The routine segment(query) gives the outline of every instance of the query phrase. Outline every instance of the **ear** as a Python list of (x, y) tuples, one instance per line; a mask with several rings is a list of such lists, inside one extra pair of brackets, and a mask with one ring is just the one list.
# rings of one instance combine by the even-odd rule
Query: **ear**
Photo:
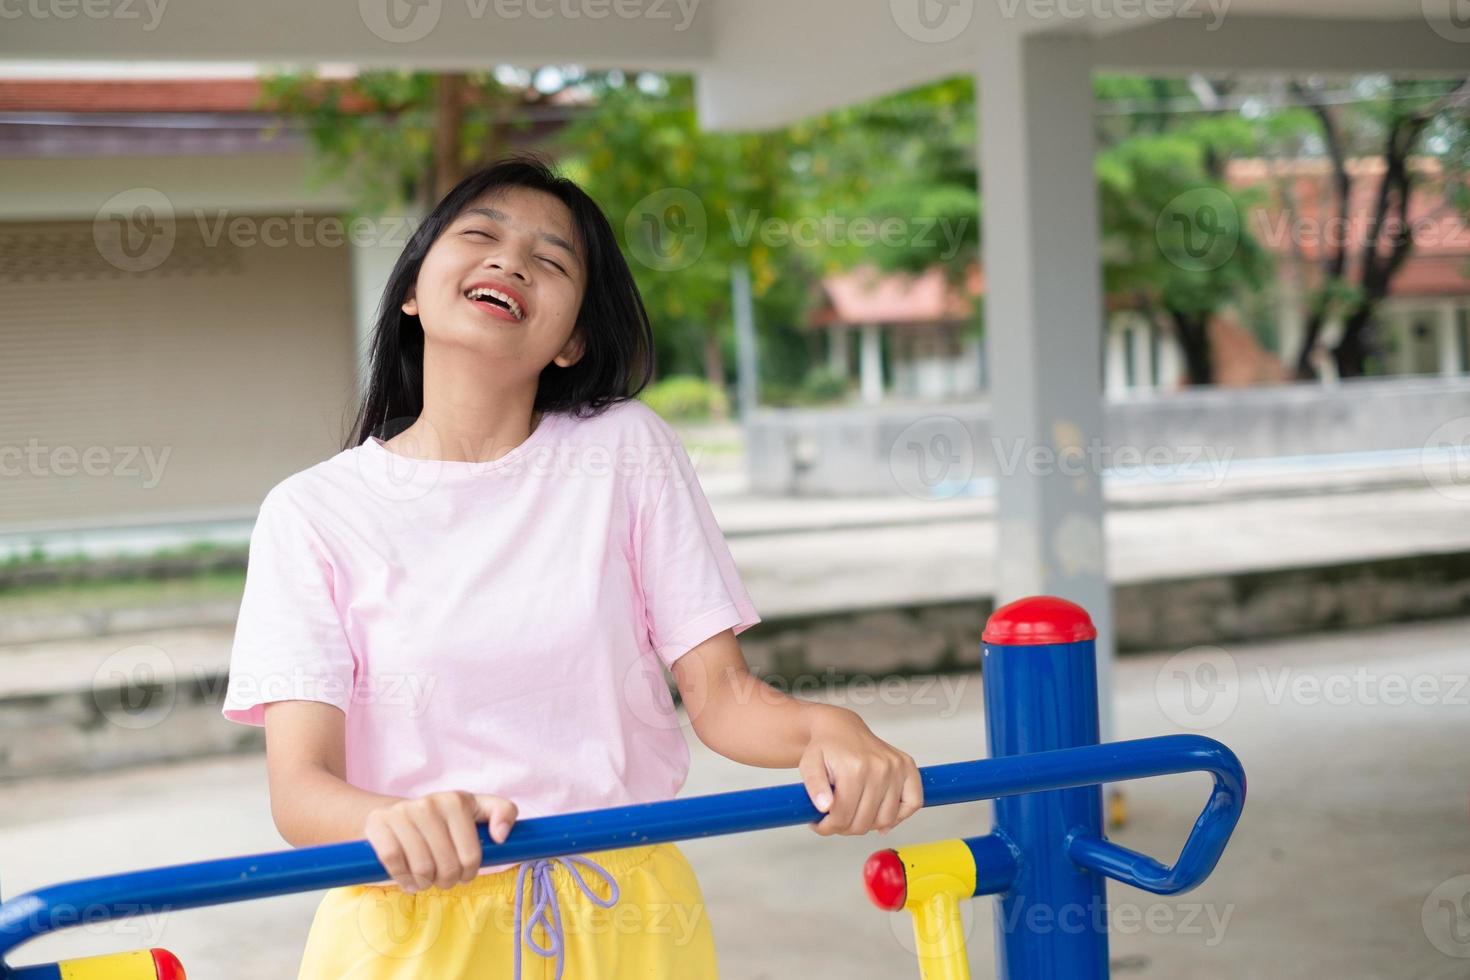
[(585, 347), (584, 338), (580, 330), (575, 330), (560, 352), (553, 358), (553, 362), (561, 367), (570, 367), (577, 363), (585, 353)]
[(418, 311), (416, 299), (413, 294), (415, 292), (411, 286), (407, 300), (402, 304), (401, 309), (406, 315), (418, 316)]

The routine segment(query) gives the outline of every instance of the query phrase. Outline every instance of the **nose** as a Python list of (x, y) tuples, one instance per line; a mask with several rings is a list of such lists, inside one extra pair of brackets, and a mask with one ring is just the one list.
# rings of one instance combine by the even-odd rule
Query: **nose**
[(519, 259), (511, 255), (502, 256), (498, 255), (487, 257), (483, 264), (486, 269), (494, 269), (508, 276), (513, 276), (524, 282), (529, 281), (523, 272)]

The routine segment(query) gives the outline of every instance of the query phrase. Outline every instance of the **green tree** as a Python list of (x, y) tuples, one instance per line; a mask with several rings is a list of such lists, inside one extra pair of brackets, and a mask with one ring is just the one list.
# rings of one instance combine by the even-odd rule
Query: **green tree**
[(638, 76), (603, 75), (588, 87), (598, 107), (556, 135), (555, 140), (580, 182), (604, 208), (616, 230), (657, 328), (661, 363), (678, 371), (695, 365), (711, 384), (727, 384), (733, 343), (730, 266), (742, 262), (749, 268), (762, 365), (782, 381), (794, 381), (804, 373), (808, 352), (795, 325), (803, 313), (811, 270), (807, 259), (771, 230), (796, 214), (801, 188), (791, 178), (807, 140), (799, 129), (748, 133), (716, 133), (700, 129), (693, 104), (693, 81), (689, 76), (646, 73)]
[[(1291, 80), (1290, 89), (1316, 120), (1320, 145), (1331, 166), (1331, 217), (1338, 234), (1321, 234), (1320, 278), (1310, 297), (1305, 335), (1294, 368), (1301, 379), (1317, 376), (1311, 358), (1327, 319), (1342, 317), (1342, 333), (1332, 352), (1339, 376), (1352, 377), (1367, 373), (1381, 346), (1375, 334), (1376, 311), (1416, 245), (1408, 204), (1417, 186), (1444, 200), (1444, 208), (1430, 218), (1451, 211), (1470, 219), (1470, 186), (1465, 182), (1470, 165), (1470, 80), (1412, 80), (1367, 75), (1353, 81), (1359, 101), (1340, 103), (1319, 79)], [(1359, 180), (1375, 180), (1361, 240), (1350, 207), (1353, 184)], [(1377, 176), (1351, 174), (1347, 160), (1376, 157), (1381, 156), (1384, 170)], [(1359, 249), (1359, 262), (1350, 264), (1349, 250)]]

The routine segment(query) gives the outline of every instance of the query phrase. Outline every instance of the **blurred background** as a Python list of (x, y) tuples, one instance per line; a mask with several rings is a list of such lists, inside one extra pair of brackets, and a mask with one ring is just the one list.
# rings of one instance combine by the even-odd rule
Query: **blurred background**
[[(657, 378), (638, 396), (678, 428), (764, 622), (740, 639), (753, 670), (794, 695), (845, 704), (924, 765), (983, 757), (978, 634), (996, 604), (1039, 592), (1081, 601), (1100, 625), (1105, 739), (1201, 731), (1232, 745), (1252, 778), (1246, 816), (1215, 876), (1195, 893), (1166, 899), (1112, 886), (1112, 953), (1117, 976), (1470, 978), (1470, 19), (1456, 0), (1171, 2), (980, 0), (438, 3), (142, 5), (35, 0), (5, 11), (0, 42), (0, 898), (78, 876), (283, 848), (270, 820), (261, 735), (219, 717), (255, 507), (272, 484), (342, 449), (386, 276), (418, 221), (463, 174), (514, 150), (540, 151), (598, 200), (618, 234), (656, 330)], [(886, 838), (817, 838), (804, 828), (691, 842), (727, 978), (916, 976), (909, 923), (866, 903), (858, 871), (873, 849), (979, 832), (987, 806), (926, 809)], [(201, 976), (293, 976), (316, 894), (88, 925), (29, 944), (17, 963), (164, 944)], [(1204, 782), (1176, 776), (1114, 789), (1114, 837), (1169, 860), (1204, 800)], [(686, 727), (694, 764), (684, 795), (795, 780), (716, 757)], [(993, 975), (990, 902), (965, 910), (974, 975)]]

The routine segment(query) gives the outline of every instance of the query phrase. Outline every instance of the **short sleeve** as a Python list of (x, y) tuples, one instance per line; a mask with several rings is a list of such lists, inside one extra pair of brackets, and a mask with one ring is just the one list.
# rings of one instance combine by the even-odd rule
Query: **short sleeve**
[(230, 656), (229, 680), (222, 711), (227, 720), (263, 727), (265, 703), (282, 700), (314, 700), (332, 704), (347, 713), (354, 679), (354, 659), (332, 594), (333, 572), (321, 540), (301, 512), (276, 489), (264, 499), (250, 538), (245, 583)]
[(668, 473), (650, 501), (641, 504), (637, 571), (646, 615), (649, 640), (660, 660), (669, 667), (689, 649), (730, 627), (738, 634), (761, 621), (741, 580), (732, 555), (700, 485), (686, 450), (669, 428), (670, 442), (664, 456)]

